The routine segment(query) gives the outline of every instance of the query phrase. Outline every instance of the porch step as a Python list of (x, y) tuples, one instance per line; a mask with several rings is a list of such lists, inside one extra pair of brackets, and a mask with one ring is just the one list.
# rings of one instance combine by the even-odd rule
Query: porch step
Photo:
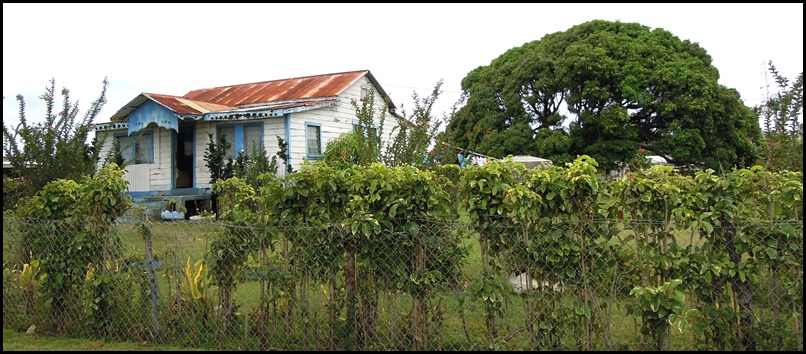
[(132, 207), (145, 207), (147, 217), (151, 218), (160, 219), (160, 214), (165, 208), (165, 202), (168, 200), (177, 200), (184, 204), (186, 209), (185, 213), (186, 217), (192, 216), (197, 214), (197, 208), (200, 210), (210, 210), (211, 196), (208, 194), (190, 194), (186, 195), (169, 195), (132, 197)]

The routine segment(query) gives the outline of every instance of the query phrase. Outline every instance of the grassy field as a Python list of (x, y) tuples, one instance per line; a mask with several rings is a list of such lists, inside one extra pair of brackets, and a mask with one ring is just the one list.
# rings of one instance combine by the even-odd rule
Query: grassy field
[[(4, 328), (4, 350), (115, 350), (176, 350), (188, 345), (194, 348), (213, 347), (240, 348), (250, 350), (271, 348), (288, 349), (328, 348), (329, 329), (326, 305), (329, 299), (322, 289), (323, 284), (310, 282), (303, 300), (296, 293), (297, 309), (291, 322), (290, 337), (281, 314), (287, 298), (276, 292), (271, 299), (265, 284), (255, 279), (238, 282), (233, 298), (238, 310), (238, 316), (234, 321), (234, 329), (226, 339), (208, 338), (205, 344), (198, 343), (193, 333), (193, 325), (180, 323), (186, 331), (181, 338), (170, 341), (178, 346), (161, 346), (134, 342), (118, 343), (36, 335), (28, 336), (15, 330)], [(483, 350), (488, 348), (483, 301), (466, 290), (469, 280), (481, 273), (482, 264), (478, 240), (472, 236), (464, 239), (464, 245), (469, 251), (462, 268), (463, 279), (458, 287), (434, 294), (431, 304), (438, 304), (443, 313), (430, 312), (431, 318), (439, 317), (438, 342), (430, 343), (431, 348), (454, 350)], [(171, 296), (175, 298), (178, 284), (173, 280), (180, 276), (179, 272), (189, 258), (191, 264), (203, 259), (216, 226), (208, 223), (178, 222), (156, 222), (151, 224), (153, 255), (161, 262), (157, 272), (164, 317), (174, 315), (169, 304)], [(599, 299), (606, 307), (598, 313), (605, 318), (598, 323), (603, 326), (595, 330), (593, 341), (594, 349), (624, 350), (643, 350), (645, 343), (639, 332), (641, 321), (628, 313), (629, 297), (615, 294), (610, 298)], [(378, 334), (388, 346), (374, 349), (389, 350), (405, 350), (409, 345), (405, 336), (412, 300), (409, 295), (383, 292), (378, 296)], [(526, 318), (525, 298), (516, 294), (505, 295), (503, 312), (497, 316), (498, 337), (507, 339), (497, 343), (494, 349), (513, 350), (531, 350), (529, 336), (524, 330)], [(125, 261), (142, 262), (145, 247), (141, 233), (134, 224), (117, 225)], [(254, 315), (261, 299), (268, 299), (278, 312), (271, 317), (273, 322), (261, 327), (264, 334), (271, 336), (269, 343), (258, 346), (255, 333), (238, 329), (254, 328)], [(585, 336), (577, 330), (565, 330), (560, 341), (560, 349), (566, 350), (584, 348)], [(694, 341), (693, 332), (681, 332), (675, 329), (671, 333), (671, 350), (692, 349)], [(557, 308), (573, 308), (573, 301), (578, 301), (578, 294), (563, 293), (550, 302)], [(691, 244), (692, 232), (680, 232), (681, 244)], [(139, 310), (138, 319), (147, 318), (143, 308), (132, 308), (132, 314)], [(209, 295), (217, 305), (217, 294), (214, 288), (209, 288)], [(631, 231), (621, 231), (620, 236), (630, 235)], [(148, 320), (137, 325), (149, 327)], [(299, 313), (302, 308), (306, 308), (305, 317)], [(134, 295), (135, 289), (124, 289)], [(283, 260), (275, 254), (275, 262)], [(308, 336), (299, 335), (308, 329)], [(4, 236), (4, 246), (9, 241)]]
[(138, 343), (130, 342), (111, 342), (99, 340), (84, 339), (50, 336), (38, 334), (30, 335), (10, 329), (3, 328), (3, 351), (172, 351), (205, 350), (200, 348), (186, 348), (174, 346), (152, 344), (145, 342)]
[[(444, 321), (440, 327), (443, 345), (447, 342), (447, 347), (484, 349), (486, 330), (483, 303), (477, 299), (461, 301), (466, 292), (449, 292), (438, 293), (432, 303), (442, 304)], [(205, 224), (183, 223), (179, 224), (157, 223), (152, 225), (154, 254), (163, 261), (162, 275), (176, 269), (175, 264), (184, 265), (187, 258), (191, 259), (191, 263), (203, 258), (210, 239), (211, 225)], [(527, 333), (517, 331), (525, 325), (524, 299), (520, 296), (513, 294), (507, 297), (503, 316), (499, 316), (499, 325), (504, 337), (510, 337), (501, 349), (523, 350), (528, 342)], [(401, 335), (398, 326), (404, 321), (411, 306), (411, 298), (405, 294), (379, 297), (379, 325), (392, 332), (391, 336)], [(627, 300), (620, 298), (610, 308), (611, 323), (608, 332), (614, 343), (636, 342), (639, 323), (631, 316), (626, 315)], [(246, 315), (254, 311), (261, 296), (261, 281), (246, 281), (238, 283), (233, 300), (243, 315), (241, 319), (247, 321)], [(325, 335), (327, 330), (324, 303), (328, 301), (321, 291), (320, 284), (311, 284), (307, 297), (311, 315), (320, 318), (321, 323), (310, 327), (320, 335)], [(463, 267), (464, 278), (469, 279), (481, 272), (481, 258), (477, 238), (467, 238), (464, 245), (469, 252)], [(131, 225), (121, 225), (120, 232), (128, 253), (142, 255), (143, 243), (138, 231)], [(683, 348), (691, 342), (691, 337), (680, 333), (672, 333), (672, 346)], [(569, 336), (563, 340), (570, 349), (580, 339)], [(165, 290), (168, 285), (165, 277), (160, 277), (160, 288)], [(460, 310), (464, 309), (465, 321), (461, 320)]]

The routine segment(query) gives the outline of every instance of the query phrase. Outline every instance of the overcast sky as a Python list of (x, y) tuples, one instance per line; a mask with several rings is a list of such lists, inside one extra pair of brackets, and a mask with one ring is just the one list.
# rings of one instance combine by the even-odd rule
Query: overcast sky
[(17, 93), (26, 97), (26, 117), (34, 122), (45, 119), (41, 96), (54, 77), (57, 91), (66, 86), (79, 104), (81, 118), (101, 90), (103, 77), (108, 77), (107, 103), (95, 122), (108, 122), (112, 114), (142, 92), (181, 96), (194, 89), (366, 69), (370, 70), (398, 107), (412, 108), (411, 92), (427, 96), (438, 80), (444, 79), (443, 92), (434, 110), (441, 117), (459, 98), (461, 81), (472, 69), (489, 63), (509, 49), (594, 19), (639, 23), (652, 28), (664, 28), (681, 39), (699, 43), (713, 59), (723, 85), (737, 89), (748, 106), (758, 105), (765, 96), (765, 63), (771, 59), (785, 77), (792, 79), (803, 70), (803, 4), (412, 4), (33, 4), (3, 3), (3, 122), (10, 127), (18, 122)]

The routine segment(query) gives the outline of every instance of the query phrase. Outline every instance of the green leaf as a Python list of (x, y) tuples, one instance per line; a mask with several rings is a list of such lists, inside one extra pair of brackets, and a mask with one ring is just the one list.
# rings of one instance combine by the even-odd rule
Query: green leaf
[(681, 302), (685, 302), (686, 297), (684, 293), (682, 291), (678, 290), (674, 290), (673, 295), (674, 293), (673, 297)]
[(708, 234), (710, 234), (713, 232), (713, 228), (714, 229), (712, 224), (706, 221), (703, 221), (703, 226)]
[(677, 319), (677, 315), (673, 313), (669, 315), (668, 320), (669, 324), (673, 324), (675, 323)]

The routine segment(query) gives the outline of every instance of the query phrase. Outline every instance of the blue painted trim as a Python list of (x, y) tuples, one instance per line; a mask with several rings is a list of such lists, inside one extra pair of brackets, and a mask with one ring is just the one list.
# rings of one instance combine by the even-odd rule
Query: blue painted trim
[(235, 150), (235, 158), (239, 155), (244, 148), (245, 143), (244, 138), (244, 131), (246, 127), (257, 126), (261, 127), (261, 133), (260, 140), (262, 145), (265, 145), (263, 141), (263, 132), (265, 128), (264, 122), (257, 122), (253, 123), (240, 123), (216, 124), (216, 140), (220, 134), (219, 131), (220, 128), (230, 128), (230, 127), (234, 129), (233, 145)]
[(290, 165), (291, 167), (291, 151), (290, 130), (290, 114), (285, 114), (284, 118), (285, 128), (286, 155), (287, 156), (286, 167), (286, 172), (288, 169)]
[[(149, 135), (152, 137), (151, 142), (151, 154), (149, 162), (141, 164), (153, 164), (154, 162), (155, 145), (154, 140), (154, 135), (155, 135), (152, 131), (142, 132), (143, 131), (135, 133), (132, 137), (135, 141), (135, 145), (132, 151), (133, 156), (129, 157), (128, 159), (132, 165), (138, 164), (136, 160), (137, 151), (139, 148), (139, 144), (137, 140), (139, 136), (145, 136)], [(117, 139), (123, 137), (130, 137), (125, 133), (115, 133), (112, 138)]]
[(157, 195), (157, 191), (150, 191), (142, 192), (144, 191), (140, 191), (138, 192), (127, 192), (128, 195), (135, 198), (144, 197), (155, 196)]
[(141, 105), (131, 113), (127, 117), (129, 136), (146, 128), (152, 123), (160, 127), (177, 131), (179, 122), (178, 117), (174, 112), (150, 99)]
[[(305, 149), (306, 157), (310, 159), (317, 159), (321, 158), (322, 154), (322, 143), (321, 124), (316, 122), (312, 122), (306, 121), (305, 124)], [(312, 154), (308, 153), (308, 126), (314, 126), (318, 128), (318, 144), (319, 144), (318, 148), (319, 154)]]
[(205, 121), (218, 121), (225, 120), (229, 121), (236, 120), (253, 120), (264, 119), (288, 115), (289, 114), (313, 110), (326, 107), (334, 107), (341, 106), (342, 102), (329, 102), (308, 106), (300, 106), (281, 109), (270, 109), (270, 108), (259, 110), (241, 110), (220, 112), (210, 113), (206, 113), (200, 116), (194, 115), (194, 119), (201, 119)]
[(165, 195), (171, 196), (192, 195), (197, 195), (210, 194), (210, 189), (190, 188), (178, 188), (180, 189), (175, 189), (168, 191), (164, 191)]
[(244, 152), (244, 125), (242, 124), (238, 124), (234, 126), (235, 136), (235, 153), (236, 157), (240, 155), (240, 154)]
[(182, 188), (178, 189), (174, 189), (165, 191), (144, 191), (126, 192), (126, 194), (134, 198), (149, 197), (153, 197), (160, 196), (157, 194), (162, 193), (162, 196), (179, 196), (202, 195), (210, 195), (212, 191), (208, 188)]

